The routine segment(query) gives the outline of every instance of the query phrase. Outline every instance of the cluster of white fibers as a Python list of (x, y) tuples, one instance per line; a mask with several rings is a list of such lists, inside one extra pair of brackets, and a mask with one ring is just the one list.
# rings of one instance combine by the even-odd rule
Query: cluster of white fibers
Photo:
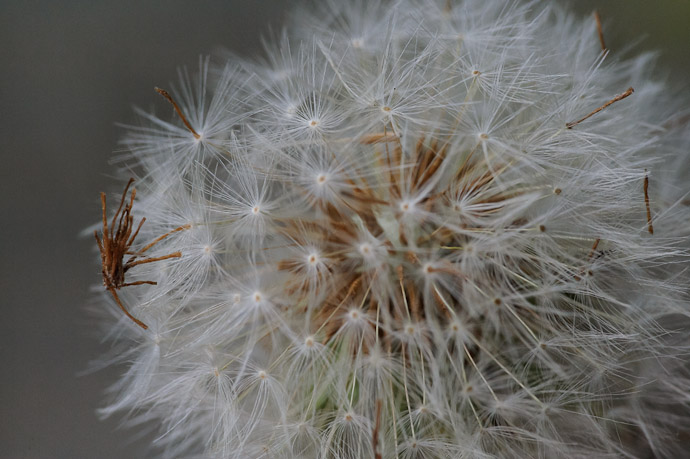
[[(155, 281), (157, 285), (116, 286), (106, 293), (112, 313), (104, 322), (113, 348), (101, 363), (128, 365), (102, 413), (125, 413), (129, 424), (158, 427), (155, 443), (162, 457), (255, 458), (679, 458), (690, 428), (690, 284), (688, 270), (690, 207), (682, 174), (690, 141), (686, 120), (666, 88), (654, 79), (655, 63), (648, 55), (627, 59), (602, 50), (594, 18), (576, 19), (552, 2), (481, 0), (333, 0), (296, 12), (288, 31), (269, 44), (265, 59), (250, 61), (233, 57), (221, 66), (202, 59), (198, 74), (183, 73), (168, 94), (179, 110), (166, 111), (165, 119), (141, 112), (142, 125), (129, 128), (121, 157), (124, 178), (135, 175), (134, 221), (147, 218), (130, 252), (140, 259), (174, 256), (128, 269), (126, 282)], [(147, 328), (121, 314), (112, 292)], [(147, 243), (178, 228), (141, 254)], [(576, 122), (610, 101), (614, 102), (589, 118)], [(111, 195), (110, 214), (121, 195)]]

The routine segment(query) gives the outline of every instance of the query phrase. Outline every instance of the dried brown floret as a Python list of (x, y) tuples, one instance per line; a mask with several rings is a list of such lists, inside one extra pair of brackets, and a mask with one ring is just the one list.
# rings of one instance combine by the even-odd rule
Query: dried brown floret
[[(118, 305), (129, 318), (142, 328), (147, 329), (147, 325), (132, 316), (122, 303), (117, 293), (120, 288), (125, 287), (145, 284), (156, 285), (155, 281), (138, 281), (129, 283), (125, 283), (125, 275), (128, 270), (138, 265), (174, 258), (181, 258), (181, 252), (177, 251), (161, 257), (143, 258), (146, 251), (171, 234), (188, 228), (188, 225), (181, 226), (157, 238), (137, 252), (132, 252), (130, 249), (146, 219), (143, 217), (134, 231), (134, 219), (132, 215), (133, 202), (136, 195), (136, 189), (132, 189), (129, 202), (125, 204), (127, 192), (135, 179), (130, 179), (123, 193), (118, 209), (113, 217), (109, 229), (107, 218), (106, 197), (105, 193), (101, 193), (102, 212), (102, 239), (98, 236), (97, 231), (93, 231), (101, 254), (103, 282), (106, 288), (112, 295)], [(129, 259), (125, 262), (124, 257), (130, 255)]]

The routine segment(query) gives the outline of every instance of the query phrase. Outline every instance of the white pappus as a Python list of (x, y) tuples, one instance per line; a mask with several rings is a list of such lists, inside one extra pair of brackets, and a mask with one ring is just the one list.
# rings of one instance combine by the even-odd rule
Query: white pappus
[(650, 55), (623, 59), (603, 49), (594, 19), (576, 18), (553, 2), (481, 0), (326, 1), (295, 11), (285, 32), (266, 45), (266, 58), (215, 63), (203, 58), (196, 73), (181, 72), (179, 84), (162, 93), (175, 108), (164, 119), (141, 111), (142, 124), (128, 128), (120, 156), (123, 178), (136, 174), (133, 215), (146, 218), (130, 256), (155, 239), (145, 255), (154, 258), (177, 252), (181, 256), (138, 265), (127, 273), (127, 282), (148, 282), (119, 290), (119, 299), (148, 329), (117, 313), (102, 321), (113, 348), (100, 364), (125, 364), (128, 369), (112, 389), (102, 415), (124, 414), (129, 424), (156, 427), (155, 449), (162, 457), (249, 458), (679, 458), (690, 431), (690, 277), (688, 273), (690, 204), (683, 176), (690, 162), (687, 109), (656, 78)]

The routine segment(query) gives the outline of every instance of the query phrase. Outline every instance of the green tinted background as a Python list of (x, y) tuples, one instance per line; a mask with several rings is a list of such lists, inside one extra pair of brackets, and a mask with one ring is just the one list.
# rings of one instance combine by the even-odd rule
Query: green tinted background
[[(98, 192), (120, 190), (122, 183), (111, 178), (108, 161), (122, 131), (113, 123), (133, 121), (131, 105), (171, 110), (152, 88), (174, 81), (178, 65), (196, 66), (199, 54), (212, 53), (219, 45), (248, 56), (259, 51), (259, 38), (268, 23), (279, 25), (289, 2), (276, 0), (118, 1), (3, 0), (0, 5), (0, 203), (0, 369), (0, 456), (11, 458), (145, 458), (147, 439), (136, 439), (136, 430), (117, 430), (117, 420), (98, 421), (93, 410), (100, 405), (104, 388), (116, 379), (122, 369), (109, 369), (86, 377), (75, 376), (105, 349), (98, 344), (91, 319), (83, 310), (96, 297), (89, 290), (101, 281), (93, 239), (77, 237), (79, 232), (99, 218)], [(613, 53), (636, 41), (640, 50), (660, 49), (660, 76), (669, 71), (678, 89), (687, 91), (690, 6), (686, 0), (570, 0), (573, 9), (590, 20), (592, 10), (598, 7), (604, 20), (606, 41)]]

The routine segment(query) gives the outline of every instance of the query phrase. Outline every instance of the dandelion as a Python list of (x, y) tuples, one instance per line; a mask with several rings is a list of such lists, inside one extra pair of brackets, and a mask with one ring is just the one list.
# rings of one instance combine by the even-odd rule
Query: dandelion
[[(129, 128), (120, 160), (141, 191), (128, 207), (147, 219), (130, 251), (163, 260), (127, 274), (132, 287), (103, 300), (130, 312), (150, 327), (146, 331), (124, 316), (107, 324), (113, 350), (101, 363), (128, 365), (102, 415), (124, 414), (131, 425), (154, 425), (159, 433), (153, 444), (163, 457), (312, 458), (527, 458), (682, 457), (680, 437), (690, 431), (690, 283), (687, 276), (690, 209), (682, 171), (687, 169), (688, 124), (664, 85), (655, 81), (653, 61), (647, 55), (625, 60), (605, 48), (600, 18), (576, 19), (556, 5), (535, 2), (408, 0), (366, 2), (351, 0), (296, 11), (289, 31), (267, 46), (267, 58), (216, 65), (204, 58), (195, 77), (181, 71), (180, 86), (158, 91), (172, 106), (168, 119), (142, 113), (142, 125)], [(145, 250), (136, 244), (169, 234)]]

